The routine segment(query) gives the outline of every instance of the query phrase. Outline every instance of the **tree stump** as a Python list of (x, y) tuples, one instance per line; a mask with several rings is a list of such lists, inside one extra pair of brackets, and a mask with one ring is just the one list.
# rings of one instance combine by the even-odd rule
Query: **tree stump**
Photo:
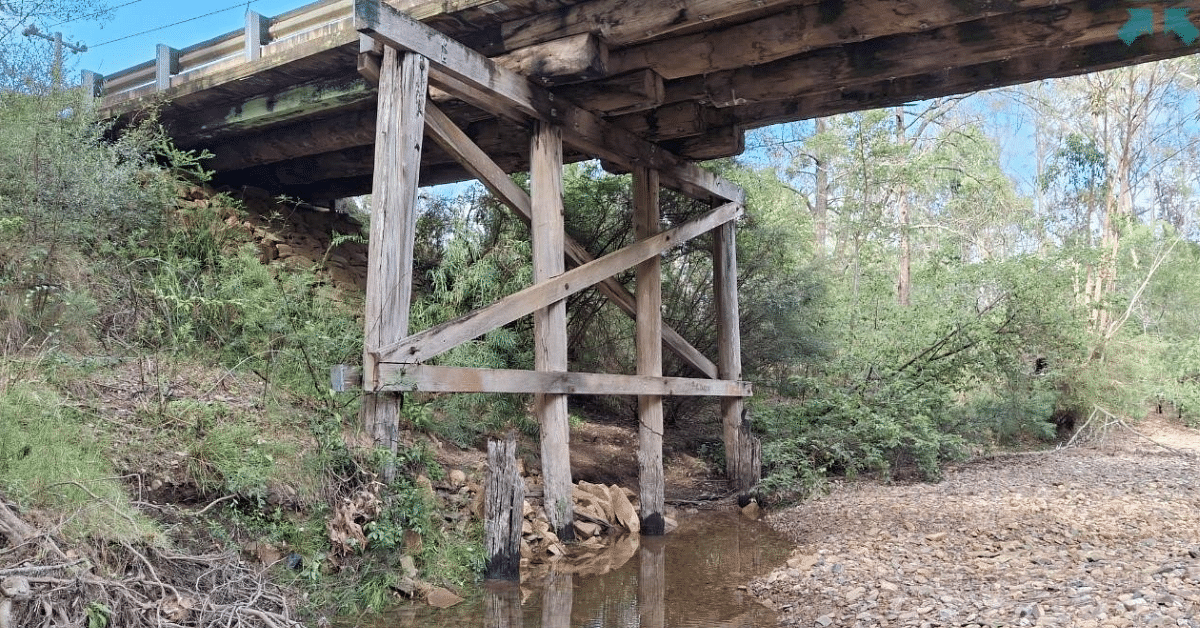
[(517, 447), (515, 434), (510, 433), (504, 441), (488, 440), (488, 472), (485, 488), (485, 547), (487, 558), (485, 575), (487, 579), (510, 580), (519, 581), (520, 551), (525, 484), (518, 470), (516, 458)]

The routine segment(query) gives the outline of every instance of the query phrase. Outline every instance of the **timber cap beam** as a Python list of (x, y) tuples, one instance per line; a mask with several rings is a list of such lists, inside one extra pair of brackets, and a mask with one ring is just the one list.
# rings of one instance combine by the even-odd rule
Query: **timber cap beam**
[(556, 124), (562, 127), (564, 141), (579, 150), (629, 169), (639, 166), (660, 170), (664, 184), (677, 189), (691, 197), (715, 202), (726, 201), (742, 204), (745, 200), (745, 192), (735, 184), (668, 151), (531, 82), (525, 76), (504, 67), (451, 38), (407, 16), (379, 0), (355, 0), (355, 26), (361, 32), (387, 45), (418, 54), (430, 59), (431, 82), (469, 103), (496, 115), (508, 117), (519, 115)]

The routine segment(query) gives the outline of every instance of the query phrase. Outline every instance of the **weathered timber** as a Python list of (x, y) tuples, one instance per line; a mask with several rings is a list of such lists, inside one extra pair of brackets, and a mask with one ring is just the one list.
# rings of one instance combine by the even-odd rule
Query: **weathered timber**
[(477, 37), (466, 37), (472, 44), (486, 54), (493, 55), (547, 40), (585, 32), (598, 32), (613, 48), (635, 42), (660, 38), (675, 33), (686, 32), (732, 18), (740, 19), (769, 12), (772, 8), (796, 4), (798, 0), (678, 0), (671, 2), (656, 0), (591, 0), (504, 24), (495, 32), (486, 32)]
[(465, 100), (499, 115), (507, 115), (512, 108), (537, 119), (560, 124), (564, 131), (564, 139), (576, 147), (628, 167), (639, 165), (661, 170), (662, 181), (697, 199), (721, 199), (741, 203), (745, 194), (735, 185), (714, 174), (680, 158), (570, 102), (553, 96), (520, 75), (507, 70), (460, 43), (449, 38), (375, 0), (356, 0), (356, 24), (360, 31), (384, 40), (387, 44), (429, 56), (432, 69), (472, 88), (471, 93), (457, 94)]
[[(100, 114), (106, 117), (114, 117), (142, 110), (155, 104), (164, 96), (170, 99), (170, 106), (176, 108), (201, 108), (210, 101), (225, 101), (230, 93), (257, 94), (268, 91), (278, 85), (275, 70), (286, 73), (292, 83), (306, 81), (340, 73), (333, 68), (345, 67), (344, 58), (336, 53), (336, 49), (357, 42), (358, 34), (350, 20), (343, 20), (296, 36), (286, 41), (269, 44), (265, 53), (260, 59), (250, 62), (239, 59), (232, 63), (196, 76), (178, 75), (172, 80), (172, 87), (160, 93), (156, 86), (152, 85), (123, 92), (106, 94), (102, 100)], [(349, 67), (354, 67), (351, 59)]]
[[(373, 184), (372, 225), (369, 241), (363, 364), (365, 394), (362, 402), (361, 419), (366, 431), (372, 435), (376, 446), (396, 453), (400, 400), (395, 393), (377, 392), (380, 382), (373, 349), (407, 336), (411, 295), (412, 263), (416, 217), (417, 179), (421, 158), (428, 63), (422, 56), (388, 49), (381, 66), (376, 147), (375, 180)], [(394, 466), (389, 463), (381, 470), (384, 482), (393, 480)]]
[(760, 101), (783, 100), (803, 93), (835, 87), (844, 89), (878, 80), (881, 76), (894, 77), (933, 72), (958, 65), (982, 63), (1034, 52), (1114, 41), (1116, 32), (1128, 19), (1128, 12), (1120, 4), (1100, 5), (1084, 0), (955, 24), (920, 32), (895, 34), (856, 44), (821, 49), (774, 62), (667, 82), (665, 102), (708, 101), (717, 106), (731, 106)]
[(697, 160), (708, 160), (740, 155), (745, 150), (745, 136), (743, 127), (735, 124), (708, 129), (703, 135), (664, 142), (664, 146), (682, 156)]
[(608, 47), (592, 33), (582, 33), (519, 49), (495, 59), (497, 63), (513, 71), (531, 78), (547, 86), (585, 81), (602, 78), (608, 75)]
[[(505, 172), (452, 121), (431, 104), (427, 108), (426, 122), (433, 139), (449, 152), (499, 199), (516, 212), (518, 216), (528, 225), (532, 218), (531, 203), (528, 194), (514, 183)], [(716, 366), (670, 327), (663, 330), (663, 342), (674, 352), (696, 370), (711, 377), (716, 377)], [(623, 312), (632, 317), (636, 317), (635, 300), (625, 287), (611, 277), (607, 277), (597, 286), (601, 293), (616, 304)], [(589, 263), (594, 259), (581, 244), (568, 236), (564, 239), (566, 255), (571, 264), (578, 266)]]
[[(540, 121), (535, 124), (530, 151), (530, 175), (532, 222), (530, 231), (533, 256), (533, 279), (536, 284), (546, 282), (564, 275), (564, 229), (562, 199), (562, 147), (561, 130), (556, 126)], [(560, 539), (569, 541), (574, 539), (569, 450), (567, 395), (540, 392), (535, 394), (534, 407), (539, 422), (544, 485), (543, 498), (545, 512), (551, 526)], [(536, 370), (546, 372), (567, 372), (566, 294), (561, 294), (558, 299), (537, 306), (534, 312), (534, 361)]]
[(810, 2), (755, 20), (719, 29), (631, 46), (609, 56), (609, 69), (613, 74), (645, 68), (653, 69), (668, 80), (764, 64), (819, 48), (845, 45), (896, 34), (927, 31), (932, 27), (966, 22), (1028, 10), (1060, 5), (1056, 0), (1007, 0), (1003, 2), (958, 2), (951, 0), (843, 0), (837, 4)]
[[(725, 396), (732, 397), (748, 397), (753, 394), (750, 382), (678, 377), (649, 377), (632, 375), (564, 372), (560, 373), (542, 373), (535, 371), (439, 366), (412, 364), (379, 363), (381, 390), (397, 392), (478, 393), (506, 393), (527, 394), (542, 391), (560, 394), (585, 395)], [(336, 393), (362, 389), (362, 369), (346, 365), (337, 365), (331, 368), (331, 387)]]
[[(184, 120), (173, 121), (171, 130), (173, 137), (179, 145), (190, 145), (201, 141), (235, 134), (239, 136), (234, 144), (259, 143), (269, 140), (270, 136), (258, 139), (244, 136), (271, 126), (302, 118), (311, 119), (329, 115), (347, 107), (373, 105), (376, 97), (374, 85), (359, 77), (346, 76), (314, 81), (251, 97), (224, 107), (202, 110)], [(373, 137), (373, 122), (366, 128)], [(343, 123), (340, 128), (344, 129), (348, 126)], [(374, 115), (367, 116), (373, 121)]]
[(739, 431), (738, 445), (740, 449), (738, 460), (739, 465), (735, 477), (739, 478), (739, 482), (743, 490), (751, 490), (761, 479), (762, 464), (761, 459), (761, 441), (753, 432), (751, 422), (743, 410)]
[(612, 122), (640, 136), (656, 141), (693, 136), (703, 134), (707, 127), (705, 108), (696, 102), (679, 102), (653, 109), (647, 112), (641, 112), (613, 118)]
[(542, 600), (542, 616), (541, 627), (546, 628), (571, 628), (572, 611), (573, 607), (573, 574), (566, 571), (559, 571), (552, 568), (546, 576)]
[(639, 616), (638, 628), (665, 628), (666, 609), (665, 605), (666, 585), (665, 550), (665, 539), (643, 539), (639, 549), (639, 566), (637, 604)]
[[(664, 534), (664, 478), (662, 452), (663, 428), (663, 408), (662, 397), (657, 395), (640, 395), (638, 399), (639, 445), (637, 456), (639, 467), (639, 511), (641, 534), (655, 536)], [(662, 330), (661, 257), (655, 256), (640, 263), (636, 271), (636, 302), (637, 312), (635, 320), (636, 372), (639, 377), (662, 377), (662, 359), (661, 342)], [(640, 168), (633, 171), (634, 230), (636, 239), (645, 239), (655, 236), (660, 230), (659, 183), (656, 171)]]
[[(383, 362), (378, 365), (381, 382), (380, 390), (402, 392), (415, 391), (445, 393), (530, 393), (543, 392), (566, 395), (627, 395), (748, 397), (753, 393), (749, 382), (708, 379), (596, 373), (526, 371), (522, 370), (437, 366), (416, 364), (402, 364)], [(359, 371), (340, 371), (336, 376), (346, 390), (356, 388), (362, 377), (354, 378)]]
[(484, 496), (485, 528), (485, 552), (486, 558), (485, 579), (520, 581), (520, 553), (525, 492), (526, 488), (517, 466), (517, 445), (515, 435), (510, 432), (504, 441), (489, 439), (487, 447), (487, 472)]
[(652, 70), (639, 70), (604, 79), (576, 85), (565, 86), (554, 90), (555, 94), (592, 111), (609, 116), (633, 113), (657, 107), (663, 103), (664, 95), (664, 85), (662, 77)]
[[(732, 223), (716, 228), (713, 240), (713, 277), (717, 317), (718, 366), (721, 379), (739, 379), (741, 375), (741, 356), (735, 231)], [(742, 423), (745, 419), (745, 408), (742, 400), (733, 398), (722, 398), (721, 408), (727, 475), (739, 490), (748, 491), (753, 485), (749, 477), (738, 475), (748, 467), (742, 460), (744, 450), (740, 443)]]
[(739, 217), (742, 212), (742, 206), (730, 203), (717, 208), (691, 221), (570, 270), (550, 277), (487, 306), (455, 319), (448, 321), (376, 350), (380, 362), (422, 362), (476, 337), (527, 315), (578, 292), (634, 265)]

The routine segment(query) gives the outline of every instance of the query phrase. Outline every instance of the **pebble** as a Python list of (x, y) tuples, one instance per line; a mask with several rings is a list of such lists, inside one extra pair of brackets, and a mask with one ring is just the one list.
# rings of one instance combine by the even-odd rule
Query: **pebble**
[(1088, 628), (1139, 626), (1200, 626), (1200, 514), (1200, 433), (1176, 429), (1168, 451), (1130, 436), (1129, 442), (1089, 448), (1075, 448), (969, 464), (949, 472), (942, 484), (882, 485), (863, 482), (842, 482), (828, 495), (766, 518), (769, 524), (794, 538), (798, 546), (786, 565), (750, 584), (748, 592), (770, 607), (781, 609), (782, 626), (1054, 626)]

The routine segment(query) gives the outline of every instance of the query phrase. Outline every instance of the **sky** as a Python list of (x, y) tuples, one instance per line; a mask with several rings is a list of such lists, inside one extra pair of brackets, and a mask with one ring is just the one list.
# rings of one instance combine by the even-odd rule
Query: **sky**
[(251, 10), (270, 18), (308, 3), (312, 0), (252, 0), (236, 3), (232, 0), (197, 0), (190, 2), (175, 0), (108, 0), (112, 5), (118, 6), (107, 20), (83, 20), (55, 25), (49, 24), (43, 30), (49, 33), (62, 31), (65, 42), (89, 46), (86, 53), (71, 54), (66, 61), (71, 76), (78, 80), (79, 70), (88, 70), (107, 75), (154, 58), (157, 44), (161, 43), (176, 48), (182, 48), (242, 28), (246, 11)]

